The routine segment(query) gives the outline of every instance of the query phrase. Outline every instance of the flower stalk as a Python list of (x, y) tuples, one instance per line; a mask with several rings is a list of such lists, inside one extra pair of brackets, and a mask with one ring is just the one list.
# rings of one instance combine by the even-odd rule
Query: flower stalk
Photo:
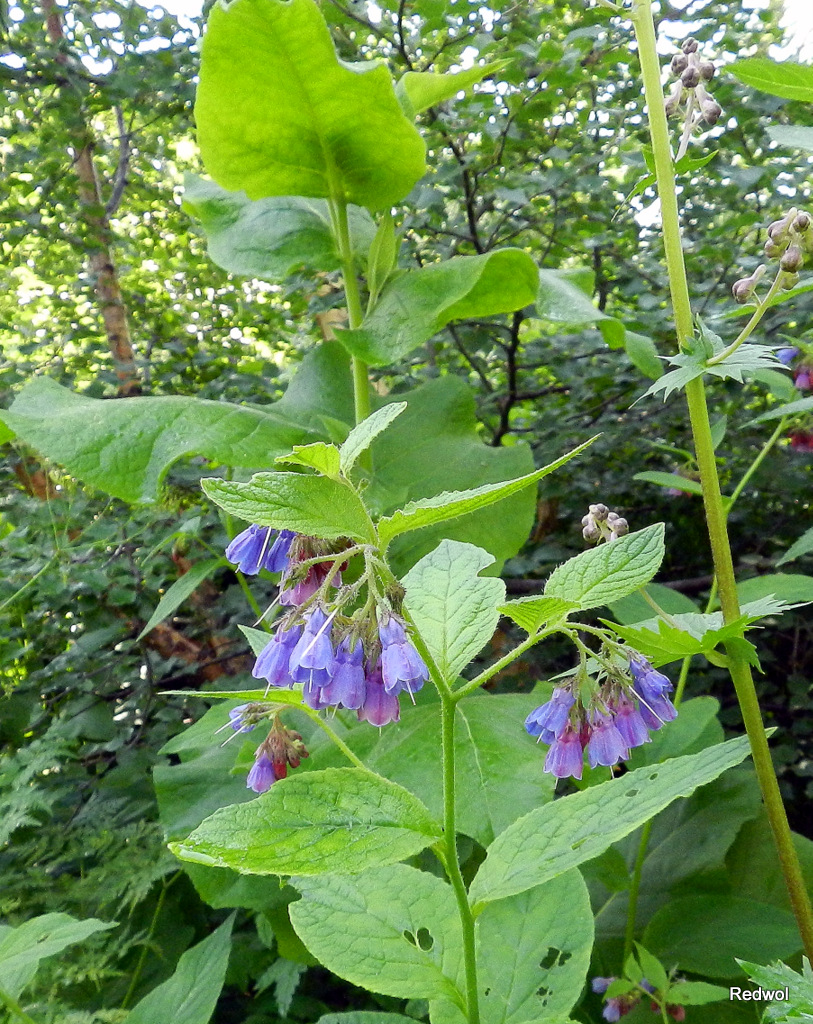
[[(679, 349), (686, 348), (693, 335), (693, 319), (682, 246), (674, 167), (660, 78), (660, 70), (651, 0), (635, 0), (631, 16), (638, 45), (661, 208), (663, 238)], [(813, 914), (772, 763), (757, 695), (749, 665), (735, 643), (726, 646), (730, 672), (749, 739), (755, 768), (793, 910), (808, 957), (813, 957)], [(686, 393), (709, 535), (724, 621), (729, 623), (739, 618), (740, 612), (724, 507), (715, 458), (704, 383), (701, 377), (687, 383)]]

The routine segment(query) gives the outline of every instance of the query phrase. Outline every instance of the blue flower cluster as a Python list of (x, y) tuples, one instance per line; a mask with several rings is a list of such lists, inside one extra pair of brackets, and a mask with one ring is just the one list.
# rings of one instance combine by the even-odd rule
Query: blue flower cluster
[[(255, 761), (247, 776), (247, 788), (259, 794), (266, 792), (275, 781), (286, 777), (288, 767), (298, 767), (303, 757), (309, 756), (300, 734), (288, 728), (280, 721), (278, 711), (274, 711), (272, 727), (266, 739), (260, 743), (255, 752)], [(252, 731), (263, 718), (269, 717), (267, 706), (254, 703), (241, 705), (230, 710), (228, 725), (238, 734)]]
[(276, 531), (270, 528), (252, 524), (249, 528), (235, 537), (226, 548), (225, 555), (228, 560), (236, 565), (239, 570), (246, 575), (256, 575), (263, 569), (272, 572), (281, 572), (288, 567), (288, 556), (295, 534), (286, 530), (281, 531), (271, 540)]
[(578, 700), (571, 685), (556, 688), (548, 702), (533, 711), (526, 720), (525, 726), (529, 734), (550, 745), (543, 769), (559, 778), (573, 777), (581, 780), (585, 749), (590, 767), (611, 766), (628, 759), (631, 749), (650, 741), (649, 732), (660, 729), (664, 723), (675, 719), (677, 712), (669, 697), (673, 687), (668, 678), (655, 670), (647, 660), (634, 653), (629, 660), (631, 682), (613, 677), (586, 709)]

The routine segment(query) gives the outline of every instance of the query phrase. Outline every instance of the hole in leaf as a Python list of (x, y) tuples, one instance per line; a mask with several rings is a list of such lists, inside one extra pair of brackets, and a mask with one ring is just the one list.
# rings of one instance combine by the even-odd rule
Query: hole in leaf
[(490, 994), (491, 990), (490, 986), (483, 990), (485, 991), (483, 993), (484, 997), (488, 997)]
[(544, 986), (537, 989), (536, 994), (540, 999), (544, 1006), (547, 1002), (547, 998), (550, 992), (550, 989)]
[(544, 970), (550, 970), (557, 962), (561, 951), (554, 947), (549, 947), (546, 952), (539, 965)]
[(418, 931), (416, 937), (418, 947), (423, 951), (428, 952), (434, 947), (434, 939), (428, 930), (422, 927)]
[(632, 798), (638, 795), (639, 791), (638, 789), (634, 788), (626, 792), (625, 797)]
[(652, 772), (654, 773), (650, 774), (649, 779), (650, 781), (654, 781), (659, 777), (659, 773), (657, 772)]
[(407, 930), (404, 930), (403, 937), (414, 946), (418, 945), (416, 938), (412, 933)]

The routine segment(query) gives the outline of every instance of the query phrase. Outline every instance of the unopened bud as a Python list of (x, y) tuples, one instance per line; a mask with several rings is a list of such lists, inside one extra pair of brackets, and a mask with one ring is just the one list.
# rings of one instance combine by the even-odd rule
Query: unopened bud
[(804, 211), (800, 211), (796, 216), (793, 222), (793, 228), (800, 233), (806, 232), (810, 226), (811, 222), (811, 218), (809, 214)]
[(627, 520), (618, 516), (612, 524), (610, 540), (615, 540), (625, 535), (629, 532), (629, 528)]
[(780, 269), (789, 273), (795, 273), (804, 265), (804, 255), (800, 246), (796, 244), (790, 244), (780, 259)]
[(732, 287), (732, 293), (736, 301), (741, 304), (749, 301), (757, 285), (765, 273), (767, 268), (765, 264), (760, 264), (750, 276), (736, 281)]
[(714, 63), (708, 60), (700, 60), (697, 65), (701, 78), (705, 81), (709, 81), (714, 77), (715, 71), (715, 67)]
[(599, 522), (606, 521), (610, 513), (608, 507), (605, 505), (600, 503), (598, 504), (593, 504), (589, 505), (589, 512), (596, 521)]
[(778, 244), (783, 244), (787, 242), (789, 232), (791, 225), (797, 214), (795, 207), (786, 216), (771, 223), (767, 229), (769, 238)]
[(595, 524), (584, 526), (582, 533), (585, 540), (592, 543), (597, 542), (601, 537), (601, 532), (598, 526)]
[(699, 83), (701, 78), (699, 70), (693, 66), (688, 66), (683, 72), (680, 77), (680, 81), (685, 88), (692, 89), (696, 87)]
[(699, 42), (693, 37), (689, 37), (681, 44), (681, 49), (684, 54), (688, 54), (696, 52), (698, 50)]
[(710, 97), (701, 103), (701, 112), (704, 120), (710, 125), (715, 125), (719, 119), (722, 113), (722, 107), (712, 98)]
[(672, 72), (675, 76), (679, 76), (688, 66), (688, 56), (683, 53), (673, 55), (670, 66)]
[(671, 92), (665, 101), (664, 106), (667, 118), (677, 112), (683, 95), (683, 84), (679, 78), (674, 84)]
[(798, 273), (786, 273), (783, 277), (781, 286), (783, 290), (790, 290), (795, 287), (799, 282), (800, 278)]

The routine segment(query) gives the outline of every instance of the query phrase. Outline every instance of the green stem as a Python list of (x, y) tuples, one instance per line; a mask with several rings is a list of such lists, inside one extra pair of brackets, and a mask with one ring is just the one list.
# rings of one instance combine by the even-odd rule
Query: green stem
[(28, 1024), (38, 1024), (35, 1020), (23, 1010), (18, 1002), (0, 987), (0, 1002), (12, 1013), (20, 1020)]
[(169, 882), (162, 880), (162, 887), (151, 921), (148, 934), (143, 944), (137, 964), (121, 1006), (122, 1011), (127, 1009), (142, 973), (149, 950), (149, 944), (154, 934), (160, 914), (163, 908), (167, 891), (174, 880), (180, 875), (180, 871), (175, 873)]
[(338, 735), (319, 713), (304, 706), (299, 710), (304, 711), (328, 736), (341, 752), (357, 767), (367, 771), (371, 771), (367, 767)]
[(558, 631), (558, 627), (544, 630), (529, 636), (507, 654), (482, 672), (472, 680), (466, 683), (454, 691), (452, 699), (456, 702), (477, 690), (506, 667), (527, 650), (546, 637)]
[(783, 417), (770, 438), (766, 441), (761, 450), (748, 468), (730, 496), (726, 510), (726, 518), (730, 515), (731, 509), (752, 477), (776, 442), (783, 434), (790, 417)]
[(780, 270), (773, 282), (764, 300), (758, 304), (756, 309), (749, 321), (734, 341), (718, 354), (707, 361), (708, 366), (716, 365), (722, 362), (737, 350), (747, 339), (755, 329), (769, 307), (773, 298), (780, 290), (786, 277), (785, 271)]
[(454, 734), (455, 702), (448, 696), (441, 694), (441, 729), (442, 751), (444, 840), (445, 850), (444, 865), (454, 892), (461, 923), (466, 990), (466, 1013), (468, 1024), (480, 1024), (475, 939), (475, 923), (459, 864), (456, 839), (455, 764)]
[[(683, 348), (692, 335), (692, 314), (682, 248), (679, 214), (669, 135), (663, 100), (651, 0), (635, 0), (632, 16), (641, 63), (661, 206), (664, 244), (678, 343)], [(757, 696), (749, 665), (736, 645), (726, 645), (729, 668), (750, 742), (752, 757), (793, 910), (808, 957), (813, 957), (813, 914), (772, 763)], [(724, 621), (730, 623), (740, 616), (732, 558), (727, 532), (726, 515), (720, 490), (703, 379), (697, 378), (687, 384), (686, 394), (700, 477), (708, 529)]]
[[(340, 256), (350, 329), (357, 329), (363, 321), (363, 314), (351, 243), (346, 202), (337, 202), (334, 207), (335, 213), (335, 225)], [(367, 364), (353, 355), (352, 360), (352, 371), (354, 394), (355, 419), (358, 423), (370, 416), (371, 406)]]

